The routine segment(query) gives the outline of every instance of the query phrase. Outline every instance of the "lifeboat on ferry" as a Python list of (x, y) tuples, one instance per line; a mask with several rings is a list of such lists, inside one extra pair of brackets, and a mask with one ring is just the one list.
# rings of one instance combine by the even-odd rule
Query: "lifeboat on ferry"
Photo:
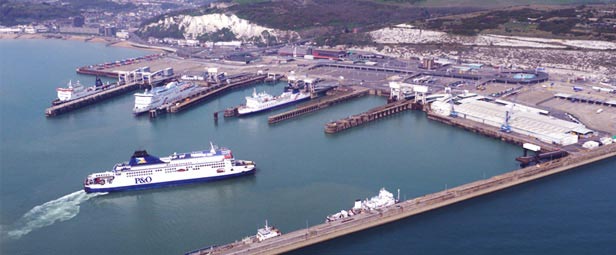
[(224, 168), (220, 168), (216, 170), (217, 173), (221, 173), (225, 172)]

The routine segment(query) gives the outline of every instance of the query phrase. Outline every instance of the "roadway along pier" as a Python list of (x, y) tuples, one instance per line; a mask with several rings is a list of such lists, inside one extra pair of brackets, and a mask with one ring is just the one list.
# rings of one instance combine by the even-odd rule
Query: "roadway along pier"
[(616, 156), (616, 144), (611, 144), (589, 151), (579, 153), (538, 165), (528, 167), (474, 182), (404, 201), (382, 209), (359, 214), (344, 219), (317, 225), (307, 228), (298, 230), (260, 242), (250, 243), (239, 241), (230, 244), (203, 249), (191, 252), (188, 254), (278, 254), (294, 250), (356, 232), (395, 221), (425, 212), (501, 190), (548, 176), (572, 169), (608, 158)]
[(323, 109), (336, 104), (356, 98), (362, 97), (369, 94), (369, 89), (365, 88), (357, 87), (353, 87), (350, 92), (336, 90), (336, 93), (340, 93), (338, 95), (334, 95), (319, 99), (315, 101), (299, 106), (295, 109), (282, 113), (274, 115), (268, 117), (268, 123), (272, 124), (284, 121)]

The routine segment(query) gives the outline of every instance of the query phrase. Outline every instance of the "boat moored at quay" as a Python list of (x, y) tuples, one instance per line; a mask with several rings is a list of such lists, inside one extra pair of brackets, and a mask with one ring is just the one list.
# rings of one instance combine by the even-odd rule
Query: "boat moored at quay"
[(170, 103), (187, 97), (194, 93), (199, 87), (192, 82), (182, 81), (181, 82), (173, 81), (161, 87), (155, 87), (149, 90), (146, 89), (144, 92), (134, 94), (135, 98), (135, 102), (133, 112), (136, 115), (155, 109), (167, 103)]
[(251, 97), (246, 97), (246, 104), (238, 107), (237, 111), (240, 116), (259, 112), (299, 102), (310, 99), (310, 93), (297, 89), (283, 92), (280, 96), (273, 96), (265, 92), (257, 93), (255, 88)]
[(253, 161), (235, 160), (230, 149), (220, 148), (212, 144), (210, 150), (198, 151), (187, 153), (174, 153), (167, 157), (159, 158), (148, 154), (145, 150), (135, 151), (129, 161), (116, 164), (111, 171), (100, 172), (88, 175), (84, 182), (84, 191), (88, 193), (101, 192), (109, 192), (144, 189), (199, 182), (218, 180), (252, 174), (256, 171), (256, 165)]
[(393, 194), (388, 191), (384, 188), (381, 188), (378, 195), (366, 200), (361, 200), (357, 199), (354, 204), (353, 208), (349, 210), (341, 210), (340, 212), (327, 216), (325, 222), (331, 222), (347, 218), (365, 212), (381, 209), (395, 204), (399, 202), (399, 189), (398, 192), (398, 198), (394, 198)]
[(266, 240), (274, 238), (283, 234), (278, 228), (268, 225), (267, 219), (264, 227), (258, 229), (256, 235), (246, 237), (241, 240), (231, 244), (220, 246), (213, 246), (200, 249), (192, 251), (186, 253), (186, 255), (202, 255), (219, 254), (223, 254), (229, 249), (234, 247), (248, 245), (262, 242)]
[(102, 81), (100, 87), (98, 82), (101, 81), (97, 79), (97, 86), (85, 87), (78, 81), (74, 84), (70, 80), (68, 83), (66, 88), (56, 88), (57, 94), (57, 99), (52, 103), (55, 105), (80, 98), (97, 93), (102, 87)]

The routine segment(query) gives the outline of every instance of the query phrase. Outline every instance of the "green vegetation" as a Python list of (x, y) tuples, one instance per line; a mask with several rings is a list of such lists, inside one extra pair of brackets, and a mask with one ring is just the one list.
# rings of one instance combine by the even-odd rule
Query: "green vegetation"
[(571, 32), (571, 29), (580, 21), (577, 19), (558, 19), (556, 20), (552, 20), (540, 22), (537, 28), (538, 29), (544, 31), (550, 32), (555, 35), (564, 34)]
[[(249, 20), (263, 26), (285, 30), (292, 30), (300, 32), (306, 29), (319, 34), (328, 33), (336, 33), (346, 28), (379, 28), (385, 26), (414, 20), (420, 18), (427, 18), (431, 15), (438, 15), (442, 10), (430, 10), (404, 5), (394, 7), (390, 4), (374, 1), (339, 0), (335, 1), (323, 0), (313, 0), (309, 1), (296, 1), (256, 2), (232, 6), (228, 9), (241, 18)], [(459, 9), (451, 9), (446, 12), (460, 13)]]
[[(437, 30), (463, 35), (475, 35), (486, 30), (492, 33), (498, 33), (524, 35), (531, 35), (535, 34), (546, 35), (550, 34), (560, 36), (600, 36), (596, 39), (608, 39), (608, 35), (602, 34), (604, 27), (590, 25), (588, 19), (594, 17), (594, 10), (583, 5), (575, 8), (563, 8), (552, 10), (541, 10), (528, 8), (504, 10), (492, 11), (473, 16), (469, 16), (462, 18), (448, 18), (432, 19), (417, 25), (428, 29)], [(576, 29), (580, 27), (585, 29)]]
[(144, 29), (143, 28), (138, 31), (138, 35), (143, 38), (151, 37), (160, 38), (164, 38), (166, 37), (180, 39), (184, 39), (183, 32), (183, 31), (179, 29), (179, 25), (175, 24), (166, 27), (166, 28), (161, 25), (151, 26)]
[(149, 24), (157, 22), (168, 17), (172, 17), (180, 15), (196, 16), (200, 16), (208, 14), (216, 13), (220, 12), (220, 10), (202, 6), (202, 7), (197, 8), (193, 9), (188, 9), (172, 11), (167, 13), (155, 16), (151, 18), (145, 20), (141, 22), (141, 26), (145, 26)]
[(107, 11), (115, 11), (127, 8), (133, 8), (134, 4), (121, 5), (108, 0), (90, 0), (86, 1), (76, 0), (68, 0), (62, 1), (68, 3), (67, 5), (63, 5), (44, 3), (35, 3), (17, 2), (5, 0), (0, 0), (0, 24), (7, 26), (11, 26), (21, 24), (27, 24), (33, 22), (39, 22), (52, 19), (67, 18), (78, 15), (80, 14), (80, 10), (89, 9), (99, 9)]
[[(512, 35), (538, 36), (555, 35), (559, 37), (578, 36), (592, 37), (598, 39), (608, 39), (615, 35), (611, 26), (595, 26), (587, 22), (590, 18), (595, 16), (596, 12), (584, 6), (540, 9), (519, 7), (486, 11), (485, 8), (507, 5), (517, 5), (530, 2), (552, 3), (558, 0), (516, 0), (512, 1), (498, 0), (450, 0), (455, 7), (420, 7), (443, 1), (437, 0), (300, 0), (292, 1), (270, 0), (222, 0), (237, 3), (225, 9), (211, 9), (207, 7), (179, 11), (156, 17), (145, 22), (144, 25), (153, 23), (165, 18), (183, 14), (194, 16), (215, 13), (232, 13), (241, 18), (262, 26), (276, 29), (296, 31), (304, 38), (314, 38), (318, 44), (337, 45), (343, 44), (356, 45), (365, 45), (373, 43), (371, 37), (361, 31), (369, 31), (401, 23), (412, 23), (418, 27), (464, 35), (474, 35), (483, 32)], [(235, 38), (231, 32), (222, 30), (200, 36), (199, 40), (218, 41)], [(258, 45), (265, 45), (288, 40), (267, 35), (263, 35), (249, 39)], [(163, 31), (150, 28), (145, 31), (140, 34), (158, 37), (171, 34), (179, 34), (179, 31)], [(584, 0), (562, 0), (568, 2), (589, 2)], [(475, 5), (456, 5), (456, 3), (475, 3)], [(480, 5), (482, 7), (467, 7)]]
[(233, 0), (233, 2), (235, 2), (239, 4), (250, 4), (262, 2), (267, 2), (271, 0)]
[(200, 41), (209, 41), (213, 42), (226, 41), (230, 41), (237, 40), (237, 38), (235, 34), (228, 28), (223, 28), (219, 30), (214, 32), (208, 33), (202, 35), (197, 38)]
[(21, 24), (27, 24), (34, 21), (38, 21), (61, 18), (67, 18), (72, 16), (79, 15), (78, 11), (59, 6), (54, 6), (47, 4), (26, 3), (18, 2), (10, 2), (6, 0), (0, 0), (0, 24), (7, 26), (11, 26)]
[(315, 43), (318, 45), (323, 45), (334, 46), (339, 45), (356, 46), (360, 46), (373, 45), (374, 42), (371, 36), (367, 33), (343, 33), (341, 34), (336, 34), (320, 36), (315, 39)]

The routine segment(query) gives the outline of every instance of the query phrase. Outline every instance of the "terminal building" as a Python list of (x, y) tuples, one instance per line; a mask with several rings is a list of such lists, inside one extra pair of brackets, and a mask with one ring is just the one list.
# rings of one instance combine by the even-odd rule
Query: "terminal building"
[(556, 144), (564, 146), (578, 143), (578, 137), (581, 135), (588, 135), (595, 132), (587, 128), (582, 124), (564, 120), (549, 116), (547, 111), (526, 106), (520, 105), (505, 101), (492, 102), (477, 100), (479, 98), (467, 98), (469, 99), (460, 100), (460, 104), (453, 104), (449, 102), (439, 101), (432, 103), (432, 109), (435, 113), (446, 116), (453, 115), (457, 117), (466, 119), (492, 126), (502, 128), (505, 124), (513, 132), (520, 134), (529, 136), (546, 143), (552, 144)]

